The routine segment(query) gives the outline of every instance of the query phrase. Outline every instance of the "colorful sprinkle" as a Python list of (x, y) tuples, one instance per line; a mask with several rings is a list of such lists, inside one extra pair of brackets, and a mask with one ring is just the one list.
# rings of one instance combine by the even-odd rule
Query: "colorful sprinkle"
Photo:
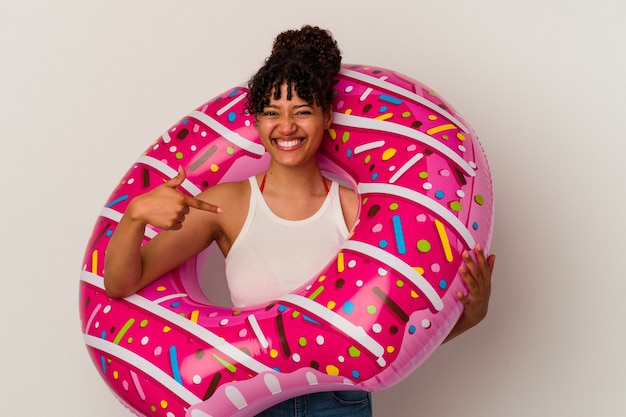
[(169, 348), (169, 352), (170, 364), (171, 368), (173, 377), (178, 383), (182, 385), (183, 384), (179, 366), (177, 354), (177, 350), (176, 346), (172, 346)]
[(397, 152), (397, 149), (393, 148), (387, 148), (383, 153), (381, 158), (383, 161), (387, 161), (393, 157)]
[(379, 97), (380, 100), (388, 102), (394, 104), (398, 105), (402, 103), (402, 100), (399, 99), (395, 97), (390, 96), (386, 94), (381, 94)]
[(395, 235), (397, 249), (399, 254), (406, 254), (406, 247), (404, 234), (401, 222), (401, 219), (399, 215), (395, 215), (392, 217), (392, 221), (394, 232), (394, 237)]
[(430, 242), (424, 239), (422, 239), (417, 242), (417, 247), (420, 252), (425, 253), (429, 252), (431, 250), (431, 246)]
[(352, 314), (354, 311), (355, 307), (354, 303), (348, 300), (343, 305), (343, 311), (347, 314)]
[(134, 318), (130, 318), (123, 326), (115, 338), (113, 342), (115, 344), (119, 344), (119, 343), (123, 337), (133, 324), (134, 324), (135, 320)]

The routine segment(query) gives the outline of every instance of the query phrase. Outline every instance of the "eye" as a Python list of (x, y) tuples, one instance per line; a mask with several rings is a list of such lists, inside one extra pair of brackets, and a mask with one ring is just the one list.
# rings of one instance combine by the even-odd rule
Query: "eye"
[(278, 114), (273, 110), (264, 110), (262, 114), (262, 116), (269, 117), (274, 117)]

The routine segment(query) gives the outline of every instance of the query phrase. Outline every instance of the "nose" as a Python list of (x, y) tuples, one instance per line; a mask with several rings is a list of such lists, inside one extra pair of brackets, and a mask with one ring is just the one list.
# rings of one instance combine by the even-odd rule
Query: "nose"
[(297, 128), (295, 121), (291, 115), (285, 115), (280, 118), (278, 127), (280, 134), (284, 135), (288, 135), (294, 132), (298, 129)]

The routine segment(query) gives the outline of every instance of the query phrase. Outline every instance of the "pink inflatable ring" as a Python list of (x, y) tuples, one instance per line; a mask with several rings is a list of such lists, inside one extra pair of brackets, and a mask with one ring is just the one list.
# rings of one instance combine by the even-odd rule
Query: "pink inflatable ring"
[[(406, 76), (385, 69), (358, 65), (343, 65), (335, 86), (334, 119), (319, 153), (320, 164), (325, 174), (358, 190), (362, 204), (357, 222), (348, 241), (328, 266), (298, 290), (256, 308), (234, 309), (212, 305), (199, 284), (206, 257), (206, 251), (131, 297), (111, 300), (103, 289), (104, 254), (111, 235), (130, 200), (175, 175), (180, 164), (187, 169), (187, 179), (180, 189), (193, 195), (220, 182), (242, 180), (261, 171), (268, 165), (251, 117), (243, 112), (247, 89), (234, 87), (190, 113), (154, 142), (125, 175), (99, 215), (86, 249), (79, 290), (81, 325), (87, 349), (101, 375), (120, 401), (137, 415), (173, 417), (251, 416), (285, 399), (305, 393), (335, 390), (380, 390), (397, 383), (419, 366), (439, 345), (457, 321), (463, 308), (454, 295), (465, 287), (458, 273), (461, 252), (480, 243), (488, 250), (493, 224), (493, 186), (486, 158), (474, 132), (447, 103), (422, 84)], [(146, 227), (145, 242), (159, 231)]]

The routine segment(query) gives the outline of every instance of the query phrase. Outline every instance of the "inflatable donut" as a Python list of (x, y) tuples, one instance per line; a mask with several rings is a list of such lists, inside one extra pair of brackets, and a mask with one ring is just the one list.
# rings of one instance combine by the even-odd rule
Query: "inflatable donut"
[[(155, 141), (129, 170), (107, 201), (97, 220), (86, 249), (79, 288), (81, 325), (89, 355), (115, 396), (136, 415), (169, 417), (250, 416), (287, 398), (311, 392), (338, 390), (381, 390), (403, 380), (435, 350), (458, 320), (463, 308), (454, 295), (465, 287), (458, 273), (461, 252), (481, 243), (488, 251), (493, 225), (493, 198), (491, 178), (486, 158), (475, 134), (450, 105), (423, 84), (395, 72), (371, 66), (343, 65), (335, 85), (334, 118), (318, 154), (323, 173), (357, 189), (361, 203), (358, 220), (343, 248), (324, 270), (296, 291), (254, 308), (236, 309), (212, 305), (200, 286), (206, 251), (130, 297), (115, 300), (106, 296), (102, 279), (105, 251), (110, 237), (130, 200), (174, 176), (180, 164), (186, 168), (188, 177), (180, 189), (192, 196), (220, 182), (242, 180), (265, 169), (268, 161), (254, 127), (253, 118), (243, 112), (247, 89), (240, 87), (230, 89), (190, 113)], [(145, 232), (146, 242), (159, 232), (148, 225)]]

